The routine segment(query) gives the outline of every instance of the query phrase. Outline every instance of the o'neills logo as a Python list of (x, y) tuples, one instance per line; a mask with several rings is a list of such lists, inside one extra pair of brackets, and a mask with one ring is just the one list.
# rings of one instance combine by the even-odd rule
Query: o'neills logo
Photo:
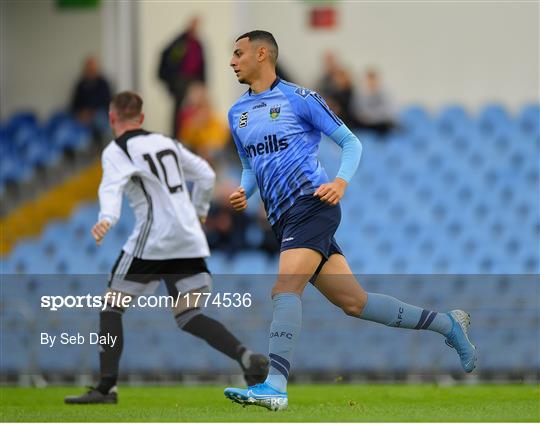
[(286, 149), (289, 144), (285, 141), (288, 139), (284, 138), (278, 141), (276, 134), (272, 134), (264, 137), (264, 141), (256, 144), (251, 144), (244, 147), (247, 155), (252, 158), (261, 155), (273, 153)]

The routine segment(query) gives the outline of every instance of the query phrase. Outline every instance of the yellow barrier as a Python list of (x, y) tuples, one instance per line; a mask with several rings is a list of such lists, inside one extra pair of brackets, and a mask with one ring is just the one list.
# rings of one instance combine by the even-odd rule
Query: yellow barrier
[(8, 254), (18, 240), (29, 237), (34, 237), (39, 235), (48, 222), (55, 219), (66, 219), (80, 203), (87, 201), (93, 201), (97, 199), (97, 192), (102, 173), (99, 159), (79, 174), (71, 177), (66, 181), (47, 192), (43, 193), (37, 198), (24, 204), (0, 220), (0, 255)]

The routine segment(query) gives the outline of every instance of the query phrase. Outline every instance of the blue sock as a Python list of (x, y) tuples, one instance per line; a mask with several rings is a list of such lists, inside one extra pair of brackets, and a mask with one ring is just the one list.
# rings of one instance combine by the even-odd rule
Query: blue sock
[(452, 330), (452, 322), (448, 315), (444, 313), (438, 313), (407, 304), (393, 297), (381, 294), (373, 293), (368, 293), (368, 300), (359, 318), (380, 323), (392, 327), (399, 327), (411, 329), (426, 329), (438, 332), (446, 336)]
[(296, 294), (292, 293), (279, 293), (273, 297), (273, 320), (270, 327), (269, 344), (270, 370), (266, 382), (278, 391), (285, 392), (290, 369), (290, 363), (292, 359), (294, 348), (301, 329), (302, 319), (302, 305), (300, 297)]

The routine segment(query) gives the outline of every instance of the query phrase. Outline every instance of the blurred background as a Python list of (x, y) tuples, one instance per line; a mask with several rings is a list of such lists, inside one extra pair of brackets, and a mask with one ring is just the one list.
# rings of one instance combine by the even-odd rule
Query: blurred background
[[(97, 331), (98, 312), (87, 308), (51, 312), (39, 307), (41, 295), (102, 295), (107, 276), (134, 223), (132, 213), (124, 204), (123, 216), (101, 247), (96, 247), (89, 233), (98, 213), (96, 194), (101, 175), (100, 152), (111, 139), (107, 121), (108, 102), (115, 91), (136, 89), (144, 98), (145, 128), (174, 136), (213, 164), (219, 177), (205, 230), (213, 252), (208, 264), (214, 275), (216, 292), (252, 292), (253, 306), (247, 309), (214, 308), (210, 310), (256, 350), (267, 351), (266, 333), (271, 317), (269, 294), (277, 264), (278, 247), (256, 197), (244, 215), (233, 214), (225, 199), (240, 180), (240, 165), (227, 127), (226, 110), (248, 88), (238, 84), (229, 64), (236, 36), (253, 29), (271, 30), (280, 46), (279, 74), (283, 79), (318, 91), (364, 143), (362, 162), (342, 202), (343, 221), (336, 236), (356, 274), (369, 291), (380, 291), (436, 310), (465, 309), (473, 315), (472, 337), (479, 349), (479, 368), (469, 381), (505, 380), (538, 381), (540, 374), (540, 149), (539, 4), (535, 2), (347, 2), (343, 1), (219, 2), (66, 0), (0, 1), (1, 50), (0, 98), (1, 348), (1, 382), (38, 385), (62, 381), (89, 382), (98, 370), (97, 351), (90, 345), (49, 348), (39, 345), (39, 332)], [(310, 286), (305, 293), (304, 328), (297, 353), (294, 377), (299, 380), (425, 379), (449, 382), (462, 378), (456, 356), (433, 334), (393, 330), (344, 317)], [(168, 310), (148, 309), (129, 312), (124, 320), (126, 341), (120, 370), (131, 382), (225, 380), (239, 373), (234, 364), (189, 335), (179, 333)], [(341, 150), (326, 138), (320, 145), (320, 160), (332, 178), (337, 171)]]

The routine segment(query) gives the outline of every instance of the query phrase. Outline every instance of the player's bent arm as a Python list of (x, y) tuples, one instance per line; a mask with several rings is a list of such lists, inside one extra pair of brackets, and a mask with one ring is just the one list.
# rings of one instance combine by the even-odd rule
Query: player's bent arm
[(115, 225), (120, 216), (122, 204), (122, 194), (125, 186), (136, 170), (129, 162), (120, 155), (110, 154), (105, 150), (102, 160), (103, 174), (98, 193), (100, 207), (100, 211), (98, 221), (108, 220), (111, 227)]
[(201, 218), (207, 216), (215, 184), (216, 174), (206, 160), (191, 152), (180, 143), (176, 143), (179, 151), (182, 169), (185, 179), (194, 183), (191, 196), (192, 202), (199, 217)]
[(253, 195), (257, 188), (257, 183), (254, 171), (252, 169), (248, 159), (241, 156), (240, 157), (243, 167), (242, 172), (240, 186), (244, 188), (246, 199), (248, 199)]
[(291, 95), (290, 99), (298, 116), (323, 133), (327, 135), (337, 144), (342, 148), (341, 164), (336, 178), (339, 178), (348, 183), (356, 171), (359, 163), (362, 151), (362, 145), (358, 139), (332, 110), (328, 106), (324, 100), (318, 93), (307, 90), (309, 95)]
[(329, 136), (332, 140), (342, 148), (341, 163), (336, 177), (341, 179), (348, 183), (356, 172), (362, 155), (362, 145), (358, 138), (352, 133), (346, 125), (341, 125), (331, 134)]
[(236, 134), (235, 130), (235, 126), (232, 118), (233, 114), (231, 109), (228, 114), (228, 118), (231, 135), (236, 147), (242, 166), (242, 172), (240, 185), (244, 190), (243, 194), (238, 190), (232, 194), (230, 199), (232, 204), (233, 199), (240, 198), (245, 196), (246, 200), (253, 195), (257, 188), (257, 184), (255, 174), (251, 167), (250, 162), (239, 139)]
[(340, 201), (344, 194), (347, 185), (357, 169), (360, 159), (362, 151), (362, 145), (358, 139), (344, 124), (337, 128), (330, 136), (342, 149), (341, 162), (339, 170), (337, 175), (333, 182), (323, 184), (316, 189), (314, 196), (320, 197), (320, 200), (330, 205), (334, 206)]

